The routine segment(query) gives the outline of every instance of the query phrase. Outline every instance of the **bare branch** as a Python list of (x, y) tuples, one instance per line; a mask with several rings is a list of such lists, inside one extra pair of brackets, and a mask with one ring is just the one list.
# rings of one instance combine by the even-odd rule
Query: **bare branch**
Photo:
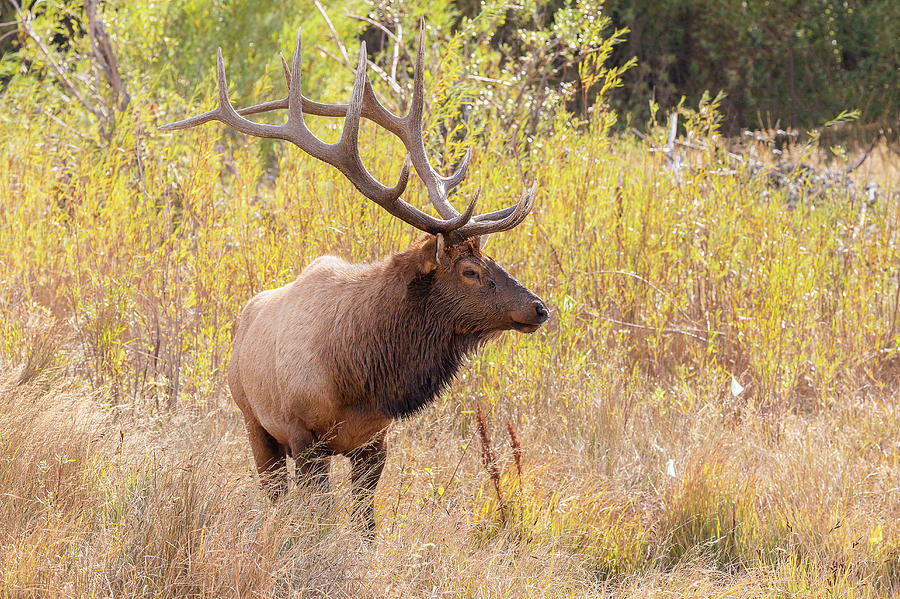
[(0, 41), (17, 34), (19, 29), (15, 29), (8, 32), (2, 35), (0, 35)]
[(87, 111), (99, 121), (104, 121), (106, 117), (102, 110), (88, 102), (78, 90), (54, 57), (51, 51), (38, 36), (32, 25), (32, 16), (24, 11), (16, 0), (8, 0), (17, 13), (18, 21), (29, 38), (36, 44), (63, 87), (82, 104)]
[(320, 53), (329, 58), (348, 69), (352, 73), (355, 75), (355, 68), (347, 61), (342, 59), (329, 51), (325, 48), (319, 45), (315, 45), (314, 49), (319, 51)]
[(658, 332), (664, 334), (677, 334), (692, 338), (702, 342), (707, 343), (708, 339), (696, 333), (682, 329), (666, 328), (660, 328), (622, 321), (609, 317), (601, 316), (601, 318), (607, 321), (620, 326), (636, 329), (654, 332)]
[(92, 48), (95, 58), (100, 65), (119, 105), (119, 110), (124, 111), (130, 101), (130, 96), (123, 82), (118, 66), (117, 59), (104, 23), (99, 14), (97, 0), (84, 0), (84, 8), (89, 24), (88, 30)]
[(396, 75), (399, 57), (399, 49), (401, 45), (399, 40), (402, 39), (402, 24), (398, 23), (397, 26), (397, 32), (398, 30), (397, 38), (398, 38), (395, 42), (393, 51), (392, 55), (391, 78), (396, 81)]
[[(398, 23), (398, 33), (394, 34), (385, 26), (377, 21), (368, 17), (349, 13), (345, 13), (346, 17), (365, 22), (377, 28), (388, 36), (395, 44), (395, 50), (399, 49), (404, 53), (405, 57), (410, 64), (414, 64), (414, 59), (402, 39), (402, 28)], [(395, 56), (394, 61), (395, 65), (397, 60)], [(392, 69), (395, 70), (396, 66)]]
[(474, 75), (467, 75), (467, 78), (480, 82), (489, 83), (502, 86), (512, 87), (515, 85), (508, 81), (492, 78)]
[[(367, 66), (370, 68), (390, 86), (393, 92), (399, 95), (405, 99), (405, 93), (396, 81), (391, 78), (386, 72), (377, 65), (371, 61), (367, 60)], [(314, 48), (327, 57), (332, 59), (346, 67), (350, 72), (355, 74), (356, 70), (351, 64), (344, 62), (338, 57), (321, 46), (317, 45)]]
[(335, 29), (330, 19), (318, 0), (314, 0), (314, 4), (322, 16), (331, 33), (334, 40), (340, 51), (342, 57), (345, 64), (351, 64), (351, 61), (342, 42)]
[(878, 139), (877, 136), (871, 143), (868, 148), (865, 152), (858, 160), (855, 164), (851, 166), (844, 170), (843, 174), (848, 175), (862, 165), (868, 157), (874, 148)]
[(672, 169), (677, 171), (680, 166), (680, 161), (675, 150), (678, 120), (678, 112), (672, 112), (669, 116), (669, 132), (665, 151), (668, 163)]
[[(663, 290), (645, 278), (633, 272), (620, 270), (601, 270), (588, 273), (583, 273), (592, 275), (596, 274), (615, 275), (626, 276), (639, 281), (656, 291), (660, 294), (670, 299), (675, 303), (675, 299), (673, 295)], [(676, 305), (676, 309), (680, 312), (683, 317), (695, 324), (697, 323), (682, 309)]]

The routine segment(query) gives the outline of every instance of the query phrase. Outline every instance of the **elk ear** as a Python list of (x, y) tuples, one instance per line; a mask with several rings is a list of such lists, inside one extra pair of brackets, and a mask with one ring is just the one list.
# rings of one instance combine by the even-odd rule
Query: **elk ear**
[(484, 234), (477, 237), (477, 243), (479, 250), (483, 252), (485, 248), (488, 244), (490, 239), (490, 234)]
[(445, 238), (443, 234), (437, 234), (436, 237), (435, 251), (434, 260), (436, 265), (438, 265), (445, 259), (446, 253), (446, 242)]
[(425, 259), (422, 267), (423, 273), (430, 273), (437, 269), (437, 268), (446, 257), (446, 246), (444, 236), (441, 234), (436, 234), (434, 240), (434, 249), (433, 254), (430, 250), (431, 248), (427, 246)]

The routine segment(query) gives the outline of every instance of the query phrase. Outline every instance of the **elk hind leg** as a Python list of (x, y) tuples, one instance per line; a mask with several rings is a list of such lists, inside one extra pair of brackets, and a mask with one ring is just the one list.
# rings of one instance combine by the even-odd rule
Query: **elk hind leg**
[(278, 500), (287, 490), (287, 477), (285, 448), (273, 437), (266, 431), (254, 416), (243, 413), (254, 459), (263, 484), (270, 498), (274, 501)]
[(352, 512), (354, 517), (362, 522), (370, 536), (374, 534), (375, 527), (374, 510), (374, 498), (376, 488), (384, 467), (387, 455), (387, 446), (384, 431), (368, 443), (354, 451), (350, 455), (353, 505)]

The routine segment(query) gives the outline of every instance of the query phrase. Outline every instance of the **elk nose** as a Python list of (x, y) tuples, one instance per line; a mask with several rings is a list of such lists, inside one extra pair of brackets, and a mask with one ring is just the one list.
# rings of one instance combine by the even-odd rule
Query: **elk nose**
[(535, 312), (538, 322), (541, 323), (545, 322), (549, 317), (549, 312), (544, 304), (540, 301), (535, 301), (534, 306)]

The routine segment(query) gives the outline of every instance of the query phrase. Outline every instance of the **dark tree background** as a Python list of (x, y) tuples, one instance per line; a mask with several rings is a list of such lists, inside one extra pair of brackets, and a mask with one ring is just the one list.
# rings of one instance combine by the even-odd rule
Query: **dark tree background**
[(743, 127), (767, 127), (779, 122), (782, 126), (811, 127), (828, 120), (844, 109), (860, 109), (862, 122), (897, 123), (900, 108), (900, 4), (895, 0), (798, 0), (776, 1), (742, 0), (608, 0), (606, 10), (617, 26), (632, 30), (626, 42), (619, 46), (614, 60), (620, 63), (635, 55), (639, 64), (625, 75), (625, 86), (616, 93), (620, 108), (638, 118), (647, 116), (649, 97), (666, 107), (677, 103), (683, 94), (693, 102), (706, 90), (727, 92), (728, 96), (724, 104), (726, 130), (733, 133)]
[[(684, 97), (695, 105), (705, 90), (726, 92), (724, 131), (735, 134), (742, 128), (764, 128), (776, 125), (803, 128), (818, 126), (844, 110), (859, 109), (861, 122), (895, 126), (900, 118), (900, 1), (888, 0), (606, 0), (603, 12), (612, 18), (613, 27), (630, 29), (626, 42), (618, 46), (612, 61), (619, 66), (635, 56), (639, 63), (624, 75), (624, 86), (614, 93), (616, 107), (638, 124), (648, 119), (651, 99), (664, 108), (674, 106)], [(535, 3), (534, 15), (549, 25), (555, 12), (567, 3), (551, 0)], [(470, 17), (481, 5), (477, 0), (457, 0), (460, 12)], [(522, 24), (509, 22), (506, 28)]]

